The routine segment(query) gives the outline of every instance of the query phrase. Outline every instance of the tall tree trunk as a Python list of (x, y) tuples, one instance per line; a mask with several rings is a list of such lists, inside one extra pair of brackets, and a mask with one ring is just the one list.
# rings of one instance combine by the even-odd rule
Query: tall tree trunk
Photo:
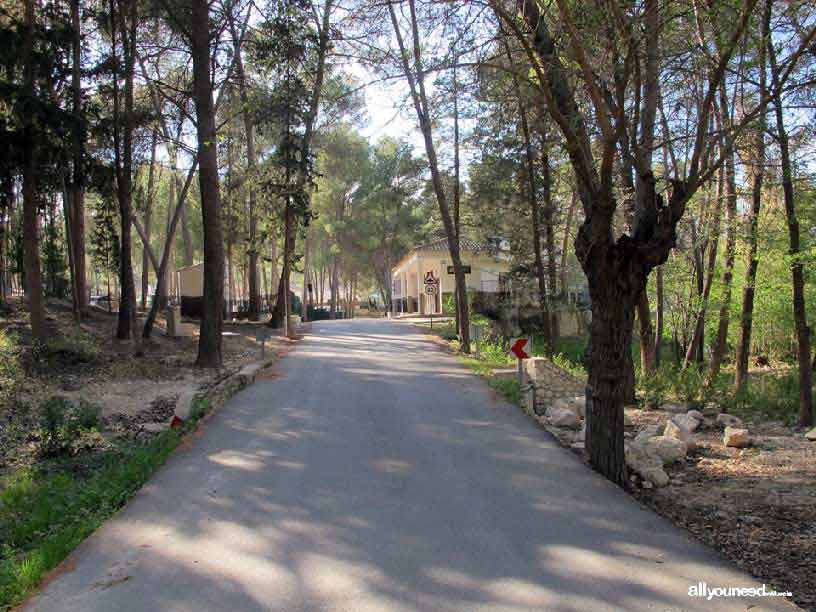
[[(112, 28), (112, 52), (114, 56), (113, 90), (114, 136), (116, 180), (120, 217), (120, 259), (119, 263), (120, 279), (120, 294), (116, 338), (120, 340), (131, 339), (134, 330), (136, 301), (132, 259), (132, 167), (133, 145), (134, 71), (135, 33), (136, 29), (135, 2), (128, 2), (126, 12), (118, 0), (111, 0), (110, 5)], [(124, 112), (120, 112), (119, 90), (116, 52), (117, 38), (117, 28), (121, 34), (125, 73), (124, 101)]]
[(232, 314), (236, 306), (235, 284), (233, 262), (233, 246), (232, 241), (228, 238), (226, 242), (226, 254), (227, 276), (228, 281), (227, 284), (226, 311), (226, 315), (228, 319), (232, 319)]
[(574, 213), (577, 203), (578, 197), (576, 191), (573, 189), (571, 197), (564, 228), (564, 234), (562, 242), (562, 246), (560, 266), (560, 280), (559, 294), (566, 303), (568, 295), (567, 253), (571, 235), (570, 236)]
[[(271, 288), (277, 291), (278, 284), (280, 279), (278, 267), (278, 249), (277, 247), (278, 243), (276, 231), (271, 231), (270, 248), (270, 276)], [(276, 292), (275, 296), (277, 296)]]
[[(526, 103), (522, 96), (522, 91), (515, 69), (512, 74), (514, 93), (516, 97), (519, 119), (525, 149), (525, 163), (526, 193), (532, 221), (532, 237), (534, 261), (538, 288), (544, 349), (547, 356), (552, 355), (553, 347), (552, 319), (550, 315), (546, 275), (542, 257), (541, 230), (542, 213), (537, 191), (538, 187)], [(542, 182), (546, 184), (544, 188), (549, 196), (550, 168), (546, 145), (542, 136)], [(511, 50), (505, 39), (505, 50), (509, 63), (513, 66)], [(550, 248), (550, 242), (552, 234), (550, 226), (548, 236), (548, 255), (552, 262), (553, 252)], [(554, 290), (554, 284), (550, 288)]]
[(188, 214), (187, 207), (182, 209), (181, 218), (181, 224), (183, 244), (184, 266), (190, 266), (194, 265), (194, 256), (195, 252)]
[(87, 274), (85, 240), (85, 208), (84, 204), (85, 188), (84, 156), (85, 126), (84, 110), (82, 106), (81, 69), (81, 33), (80, 0), (71, 0), (70, 8), (73, 33), (72, 44), (72, 72), (71, 83), (73, 120), (75, 124), (72, 134), (72, 175), (70, 196), (67, 205), (71, 211), (68, 217), (71, 224), (71, 236), (69, 248), (73, 257), (73, 274), (77, 302), (76, 307), (80, 312), (88, 308)]
[[(793, 308), (797, 339), (799, 379), (799, 403), (798, 426), (803, 427), (813, 426), (813, 411), (812, 370), (810, 358), (810, 329), (807, 323), (804, 283), (804, 269), (801, 255), (799, 222), (797, 218), (793, 179), (793, 172), (789, 148), (789, 137), (785, 126), (780, 81), (780, 72), (774, 47), (772, 41), (768, 40), (768, 50), (773, 88), (777, 137), (780, 149), (783, 193), (788, 228), (793, 296)], [(769, 12), (772, 0), (767, 0)]]
[(461, 350), (466, 353), (470, 352), (469, 321), (469, 309), (465, 276), (460, 255), (458, 242), (455, 238), (455, 229), (448, 205), (439, 170), (435, 146), (433, 140), (431, 116), (424, 81), (424, 71), (421, 58), (421, 49), (416, 13), (415, 0), (408, 0), (410, 12), (413, 52), (414, 72), (410, 67), (407, 53), (393, 4), (389, 4), (389, 11), (394, 31), (399, 45), (404, 74), (408, 83), (415, 110), (422, 132), (434, 190), (445, 230), (450, 254), (454, 269), (457, 294), (460, 298), (458, 304), (461, 333), (460, 332)]
[(33, 338), (39, 342), (45, 342), (43, 293), (39, 249), (38, 224), (38, 214), (36, 198), (37, 188), (37, 152), (39, 141), (34, 123), (32, 111), (35, 93), (36, 65), (34, 59), (34, 0), (25, 0), (25, 28), (23, 37), (24, 95), (29, 106), (23, 116), (23, 141), (28, 146), (23, 146), (23, 249), (26, 295)]
[(291, 198), (287, 194), (284, 212), (284, 237), (282, 270), (278, 286), (277, 300), (268, 324), (273, 327), (288, 330), (288, 316), (291, 310), (290, 281), (292, 262), (294, 254), (297, 224)]
[(203, 302), (198, 351), (197, 365), (205, 367), (220, 367), (222, 363), (222, 340), (224, 281), (224, 261), (217, 151), (217, 138), (210, 72), (210, 36), (208, 0), (191, 0), (191, 51), (193, 62), (193, 83), (198, 147), (199, 179), (202, 213), (204, 265)]
[[(143, 328), (142, 337), (149, 338), (158, 312), (166, 307), (169, 293), (174, 290), (174, 279), (175, 269), (174, 254), (175, 236), (186, 201), (186, 197), (197, 167), (197, 160), (188, 172), (177, 201), (175, 194), (177, 179), (175, 169), (171, 179), (169, 191), (167, 236), (160, 261), (155, 261), (152, 250), (148, 250), (156, 272), (157, 282), (154, 297)], [(139, 228), (138, 222), (136, 223), (137, 231)]]
[[(722, 279), (723, 291), (721, 304), (718, 318), (718, 327), (712, 354), (707, 383), (712, 384), (719, 375), (722, 362), (725, 357), (730, 317), (733, 275), (736, 251), (737, 217), (737, 201), (735, 155), (733, 148), (725, 152), (724, 173), (725, 173), (726, 233), (725, 258)], [(730, 121), (727, 103), (729, 103), (723, 89), (720, 95), (720, 107), (721, 117), (720, 124), (730, 126)]]
[(725, 172), (721, 169), (717, 186), (717, 193), (711, 225), (710, 236), (708, 243), (709, 256), (704, 281), (702, 277), (702, 261), (700, 266), (701, 270), (698, 276), (698, 288), (700, 295), (700, 304), (695, 318), (694, 335), (685, 356), (683, 368), (687, 368), (694, 356), (694, 346), (698, 351), (698, 360), (701, 361), (704, 345), (703, 339), (705, 316), (707, 311), (708, 301), (716, 269), (716, 260), (718, 251), (720, 228), (720, 221), (725, 191)]
[(143, 244), (142, 261), (141, 302), (141, 309), (146, 310), (149, 287), (150, 258), (149, 254), (152, 226), (152, 214), (154, 194), (155, 170), (156, 151), (157, 145), (158, 131), (154, 128), (151, 141), (151, 159), (148, 174), (148, 178), (147, 193), (145, 201), (144, 220), (144, 229), (145, 233), (144, 240), (147, 244)]
[(656, 281), (655, 286), (656, 294), (655, 339), (654, 343), (655, 369), (660, 368), (661, 360), (662, 343), (664, 327), (664, 309), (663, 266), (658, 266), (656, 270)]
[[(735, 386), (738, 393), (744, 391), (747, 382), (749, 354), (750, 354), (756, 279), (759, 262), (758, 253), (758, 227), (762, 201), (762, 191), (765, 168), (765, 132), (767, 128), (765, 108), (759, 116), (755, 134), (755, 141), (752, 162), (754, 166), (752, 170), (753, 178), (751, 206), (749, 212), (748, 248), (745, 283), (743, 293), (741, 320), (741, 331), (736, 356)], [(757, 54), (759, 73), (759, 98), (765, 100), (767, 95), (765, 50), (770, 37), (770, 6), (767, 2), (762, 27), (762, 37)]]
[[(544, 226), (546, 245), (548, 256), (547, 273), (550, 294), (556, 294), (558, 276), (557, 272), (554, 227), (554, 204), (552, 196), (552, 177), (546, 131), (542, 131), (542, 149), (541, 160), (542, 170), (541, 177), (544, 205), (542, 211), (542, 219)], [(560, 332), (557, 313), (550, 310), (548, 305), (546, 311), (550, 317), (550, 331), (551, 343), (560, 336)]]
[[(454, 122), (454, 175), (453, 198), (453, 216), (454, 234), (457, 245), (457, 249), (461, 239), (460, 224), (461, 191), (460, 184), (460, 137), (459, 114), (459, 99), (457, 65), (458, 61), (455, 61), (453, 71), (453, 96), (454, 110), (453, 114)], [(461, 335), (461, 327), (458, 291), (455, 286), (454, 293), (455, 317), (455, 327), (457, 336)], [(388, 273), (390, 277), (390, 267)]]
[(331, 274), (329, 283), (330, 297), (330, 319), (335, 319), (337, 314), (338, 294), (338, 282), (339, 284), (338, 271), (339, 267), (337, 257), (335, 254), (331, 267)]
[(307, 301), (310, 295), (311, 295), (308, 289), (310, 276), (310, 232), (307, 226), (303, 247), (304, 254), (303, 265), (303, 279), (301, 297), (301, 313), (302, 319), (305, 323), (309, 320), (308, 315)]
[(249, 243), (247, 252), (248, 258), (249, 314), (250, 321), (258, 321), (260, 312), (260, 301), (258, 275), (258, 269), (257, 202), (255, 185), (256, 175), (256, 155), (254, 143), (254, 126), (247, 89), (245, 72), (242, 58), (241, 41), (231, 12), (228, 10), (232, 38), (236, 73), (239, 89), (246, 142), (247, 170), (249, 177), (248, 186), (248, 209)]

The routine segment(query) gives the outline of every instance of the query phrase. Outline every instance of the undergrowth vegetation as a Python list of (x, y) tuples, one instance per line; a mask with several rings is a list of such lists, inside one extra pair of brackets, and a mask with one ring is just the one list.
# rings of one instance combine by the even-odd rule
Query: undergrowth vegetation
[[(725, 370), (714, 381), (708, 381), (705, 374), (693, 366), (683, 370), (673, 358), (673, 353), (666, 349), (661, 367), (652, 376), (643, 376), (639, 366), (639, 347), (635, 340), (632, 347), (633, 361), (636, 365), (637, 399), (642, 405), (655, 407), (665, 402), (685, 402), (701, 406), (712, 402), (721, 411), (752, 419), (778, 420), (788, 424), (795, 424), (798, 406), (798, 374), (795, 366), (782, 363), (780, 368), (754, 372), (749, 385), (743, 393), (736, 393), (733, 381), (733, 372)], [(485, 332), (478, 341), (473, 342), (473, 352), (463, 359), (476, 373), (488, 377), (489, 383), (512, 401), (520, 400), (520, 390), (516, 381), (489, 379), (492, 369), (513, 367), (515, 360), (508, 354), (509, 340)], [(584, 362), (587, 340), (582, 337), (561, 337), (554, 341), (552, 361), (557, 365), (577, 378), (584, 379), (587, 374)], [(449, 341), (457, 351), (459, 346), (454, 323), (434, 324), (434, 333)], [(543, 337), (534, 333), (531, 337), (533, 355), (545, 356)], [(488, 329), (487, 320), (477, 315), (475, 322)]]
[(41, 403), (38, 409), (39, 462), (0, 477), (0, 612), (5, 612), (22, 601), (50, 570), (57, 566), (77, 545), (123, 505), (163, 463), (182, 438), (211, 407), (209, 402), (200, 402), (183, 430), (168, 429), (146, 442), (129, 439), (103, 440), (99, 431), (99, 409), (85, 401), (73, 402), (55, 395)]

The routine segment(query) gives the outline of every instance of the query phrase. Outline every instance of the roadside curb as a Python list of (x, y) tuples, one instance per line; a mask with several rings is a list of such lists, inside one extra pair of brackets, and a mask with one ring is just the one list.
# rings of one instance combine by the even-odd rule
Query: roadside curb
[(259, 373), (277, 362), (277, 356), (263, 361), (245, 365), (236, 372), (226, 377), (210, 388), (190, 390), (178, 397), (170, 425), (176, 427), (188, 421), (198, 419), (205, 413), (221, 407), (233, 396), (256, 381)]

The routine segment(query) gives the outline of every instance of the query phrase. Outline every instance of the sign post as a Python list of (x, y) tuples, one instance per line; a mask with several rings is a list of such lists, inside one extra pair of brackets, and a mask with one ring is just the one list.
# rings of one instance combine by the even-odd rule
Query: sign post
[(523, 385), (524, 381), (523, 362), (524, 359), (528, 359), (530, 356), (527, 349), (530, 339), (523, 337), (518, 338), (511, 339), (510, 352), (518, 359), (518, 380), (520, 385)]
[(257, 329), (256, 336), (256, 340), (261, 343), (261, 357), (265, 359), (265, 343), (269, 336), (269, 331), (265, 325)]

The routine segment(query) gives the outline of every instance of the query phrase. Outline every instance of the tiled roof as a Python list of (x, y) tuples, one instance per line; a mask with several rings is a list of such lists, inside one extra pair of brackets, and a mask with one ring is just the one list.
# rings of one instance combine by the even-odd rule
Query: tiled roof
[[(460, 237), (460, 250), (474, 252), (486, 252), (497, 251), (499, 249), (486, 243), (478, 242), (469, 238)], [(443, 238), (415, 247), (412, 251), (433, 251), (448, 252), (449, 250), (447, 238)]]

